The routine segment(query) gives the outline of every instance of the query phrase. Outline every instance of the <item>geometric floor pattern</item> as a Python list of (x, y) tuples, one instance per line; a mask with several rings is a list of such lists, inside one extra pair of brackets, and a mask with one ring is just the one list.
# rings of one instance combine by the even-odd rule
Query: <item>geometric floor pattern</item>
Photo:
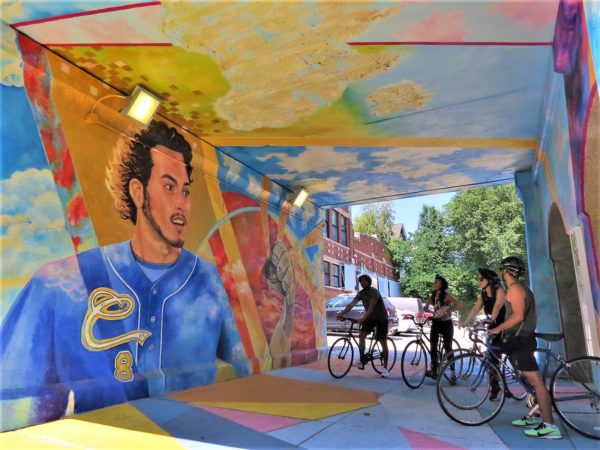
[(551, 441), (540, 441), (525, 437), (522, 430), (510, 426), (510, 420), (523, 414), (525, 407), (522, 403), (508, 399), (500, 415), (489, 424), (476, 427), (464, 427), (449, 420), (438, 406), (433, 382), (428, 380), (417, 390), (408, 389), (402, 381), (399, 366), (393, 369), (390, 378), (382, 379), (369, 366), (363, 371), (353, 368), (344, 379), (333, 379), (327, 371), (326, 362), (321, 361), (299, 367), (294, 367), (179, 392), (165, 396), (139, 400), (0, 435), (0, 449), (78, 448), (131, 449), (196, 449), (219, 448), (270, 449), (302, 448), (309, 449), (487, 449), (540, 448), (547, 450), (570, 448), (598, 450), (597, 441), (587, 439), (559, 424), (564, 439)]

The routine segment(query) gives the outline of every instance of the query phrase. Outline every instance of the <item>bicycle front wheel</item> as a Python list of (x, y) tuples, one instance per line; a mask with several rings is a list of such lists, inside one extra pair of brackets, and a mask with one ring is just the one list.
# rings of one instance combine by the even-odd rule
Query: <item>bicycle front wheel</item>
[(411, 388), (414, 389), (418, 388), (423, 382), (425, 377), (425, 372), (427, 368), (428, 360), (427, 352), (421, 342), (415, 340), (408, 343), (403, 352), (401, 359), (401, 370), (403, 379), (406, 385)]
[(600, 358), (594, 357), (581, 357), (567, 362), (556, 370), (551, 379), (551, 392), (553, 404), (558, 414), (567, 425), (576, 431), (588, 437), (595, 439), (600, 439)]
[(350, 339), (346, 338), (338, 338), (333, 344), (330, 349), (328, 356), (328, 368), (331, 375), (335, 378), (341, 378), (345, 376), (350, 369), (354, 359), (354, 350)]
[[(378, 341), (376, 341), (372, 349), (372, 356), (371, 363), (373, 368), (377, 373), (381, 374), (384, 367), (383, 360), (383, 356), (381, 350), (381, 343)], [(388, 371), (391, 371), (395, 364), (397, 355), (396, 354), (396, 347), (394, 341), (388, 337), (387, 342), (388, 351), (387, 366)]]
[[(491, 420), (498, 414), (504, 403), (504, 388), (499, 392), (497, 401), (490, 400), (492, 379), (502, 379), (499, 370), (487, 358), (471, 354), (462, 354), (449, 360), (441, 369), (444, 373), (437, 378), (436, 391), (439, 404), (446, 415), (453, 420), (463, 425), (474, 426), (483, 424)], [(452, 367), (465, 369), (464, 372), (453, 371)]]

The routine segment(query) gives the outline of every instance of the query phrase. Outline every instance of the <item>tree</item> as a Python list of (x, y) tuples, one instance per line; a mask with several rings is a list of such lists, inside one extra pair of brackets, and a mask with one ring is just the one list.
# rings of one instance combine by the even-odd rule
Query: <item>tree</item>
[(383, 202), (366, 205), (360, 214), (358, 214), (354, 220), (354, 230), (369, 235), (376, 235), (383, 243), (387, 245), (393, 235), (394, 213), (390, 202)]
[(425, 298), (429, 295), (432, 283), (437, 273), (445, 274), (452, 261), (450, 248), (448, 244), (448, 232), (443, 213), (432, 206), (424, 206), (419, 218), (419, 223), (416, 231), (409, 234), (409, 238), (405, 241), (396, 238), (392, 239), (388, 247), (394, 262), (398, 264), (401, 277), (400, 282), (404, 293)]

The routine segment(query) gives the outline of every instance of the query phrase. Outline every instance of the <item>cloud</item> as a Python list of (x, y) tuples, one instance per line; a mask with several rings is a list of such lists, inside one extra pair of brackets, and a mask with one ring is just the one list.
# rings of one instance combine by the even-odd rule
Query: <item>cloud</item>
[(22, 87), (24, 84), (23, 78), (22, 59), (17, 46), (17, 33), (2, 20), (0, 20), (1, 45), (0, 50), (0, 82), (6, 86)]
[(23, 172), (16, 172), (8, 179), (1, 181), (2, 227), (0, 237), (2, 264), (1, 277), (29, 277), (37, 268), (48, 262), (73, 254), (73, 245), (65, 228), (64, 213), (49, 170), (29, 169)]
[(545, 28), (556, 20), (558, 6), (558, 2), (543, 0), (533, 0), (520, 2), (499, 2), (489, 9), (488, 14), (493, 15), (500, 15), (504, 16), (508, 19), (515, 22), (524, 27), (537, 30)]
[(440, 158), (447, 157), (462, 149), (456, 148), (391, 148), (384, 151), (370, 153), (377, 161), (372, 170), (377, 173), (400, 173), (405, 179), (414, 179), (429, 176), (436, 175), (448, 169), (450, 164), (439, 163), (431, 160), (434, 158)]
[[(361, 52), (347, 45), (348, 41), (400, 9), (392, 4), (371, 5), (351, 2), (315, 2), (308, 5), (298, 2), (217, 2), (213, 4), (188, 2), (164, 2), (163, 31), (173, 44), (190, 51), (208, 55), (218, 64), (231, 86), (230, 91), (215, 103), (215, 111), (228, 122), (230, 127), (237, 130), (252, 130), (265, 127), (284, 128), (316, 112), (324, 105), (330, 104), (339, 99), (351, 81), (370, 79), (376, 75), (390, 71), (401, 59), (401, 51)], [(203, 29), (202, 39), (198, 39), (197, 29)]]
[(348, 202), (353, 201), (365, 201), (376, 198), (381, 198), (400, 194), (401, 193), (393, 189), (393, 187), (386, 183), (375, 183), (364, 180), (350, 182), (341, 196), (343, 200)]
[(412, 110), (418, 110), (427, 106), (430, 100), (433, 95), (433, 91), (427, 89), (421, 85), (407, 80), (380, 88), (375, 91), (367, 98), (367, 102), (373, 113), (377, 117)]
[(259, 161), (266, 161), (272, 158), (277, 158), (280, 166), (287, 172), (304, 172), (313, 171), (322, 172), (323, 170), (345, 172), (351, 169), (361, 169), (365, 166), (357, 159), (357, 153), (340, 151), (336, 150), (332, 147), (308, 147), (303, 152), (297, 155), (291, 155), (284, 153), (275, 153), (259, 158)]
[(395, 38), (399, 41), (457, 42), (462, 42), (467, 34), (467, 30), (464, 23), (464, 13), (460, 11), (449, 12), (445, 13), (433, 11), (423, 20), (405, 28), (396, 34)]
[(477, 156), (466, 161), (466, 165), (471, 168), (482, 168), (496, 171), (511, 170), (517, 170), (526, 168), (530, 166), (534, 157), (532, 151), (516, 151), (503, 150), (499, 151), (496, 151), (492, 154), (486, 152), (482, 152)]

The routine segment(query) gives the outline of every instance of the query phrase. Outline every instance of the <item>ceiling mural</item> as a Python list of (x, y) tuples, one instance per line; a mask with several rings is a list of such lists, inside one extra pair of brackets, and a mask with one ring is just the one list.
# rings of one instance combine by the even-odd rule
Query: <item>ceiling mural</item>
[[(22, 32), (126, 95), (139, 83), (162, 97), (161, 114), (245, 165), (291, 191), (302, 185), (311, 191), (311, 200), (318, 206), (350, 204), (509, 182), (515, 171), (528, 169), (535, 162), (543, 96), (552, 58), (551, 44), (559, 0), (522, 2), (487, 1), (473, 2), (416, 1), (408, 2), (230, 2), (208, 1), (180, 2), (61, 2), (57, 4), (11, 1), (3, 3), (3, 31), (10, 23), (12, 36)], [(3, 62), (3, 78), (18, 84), (19, 61)]]

